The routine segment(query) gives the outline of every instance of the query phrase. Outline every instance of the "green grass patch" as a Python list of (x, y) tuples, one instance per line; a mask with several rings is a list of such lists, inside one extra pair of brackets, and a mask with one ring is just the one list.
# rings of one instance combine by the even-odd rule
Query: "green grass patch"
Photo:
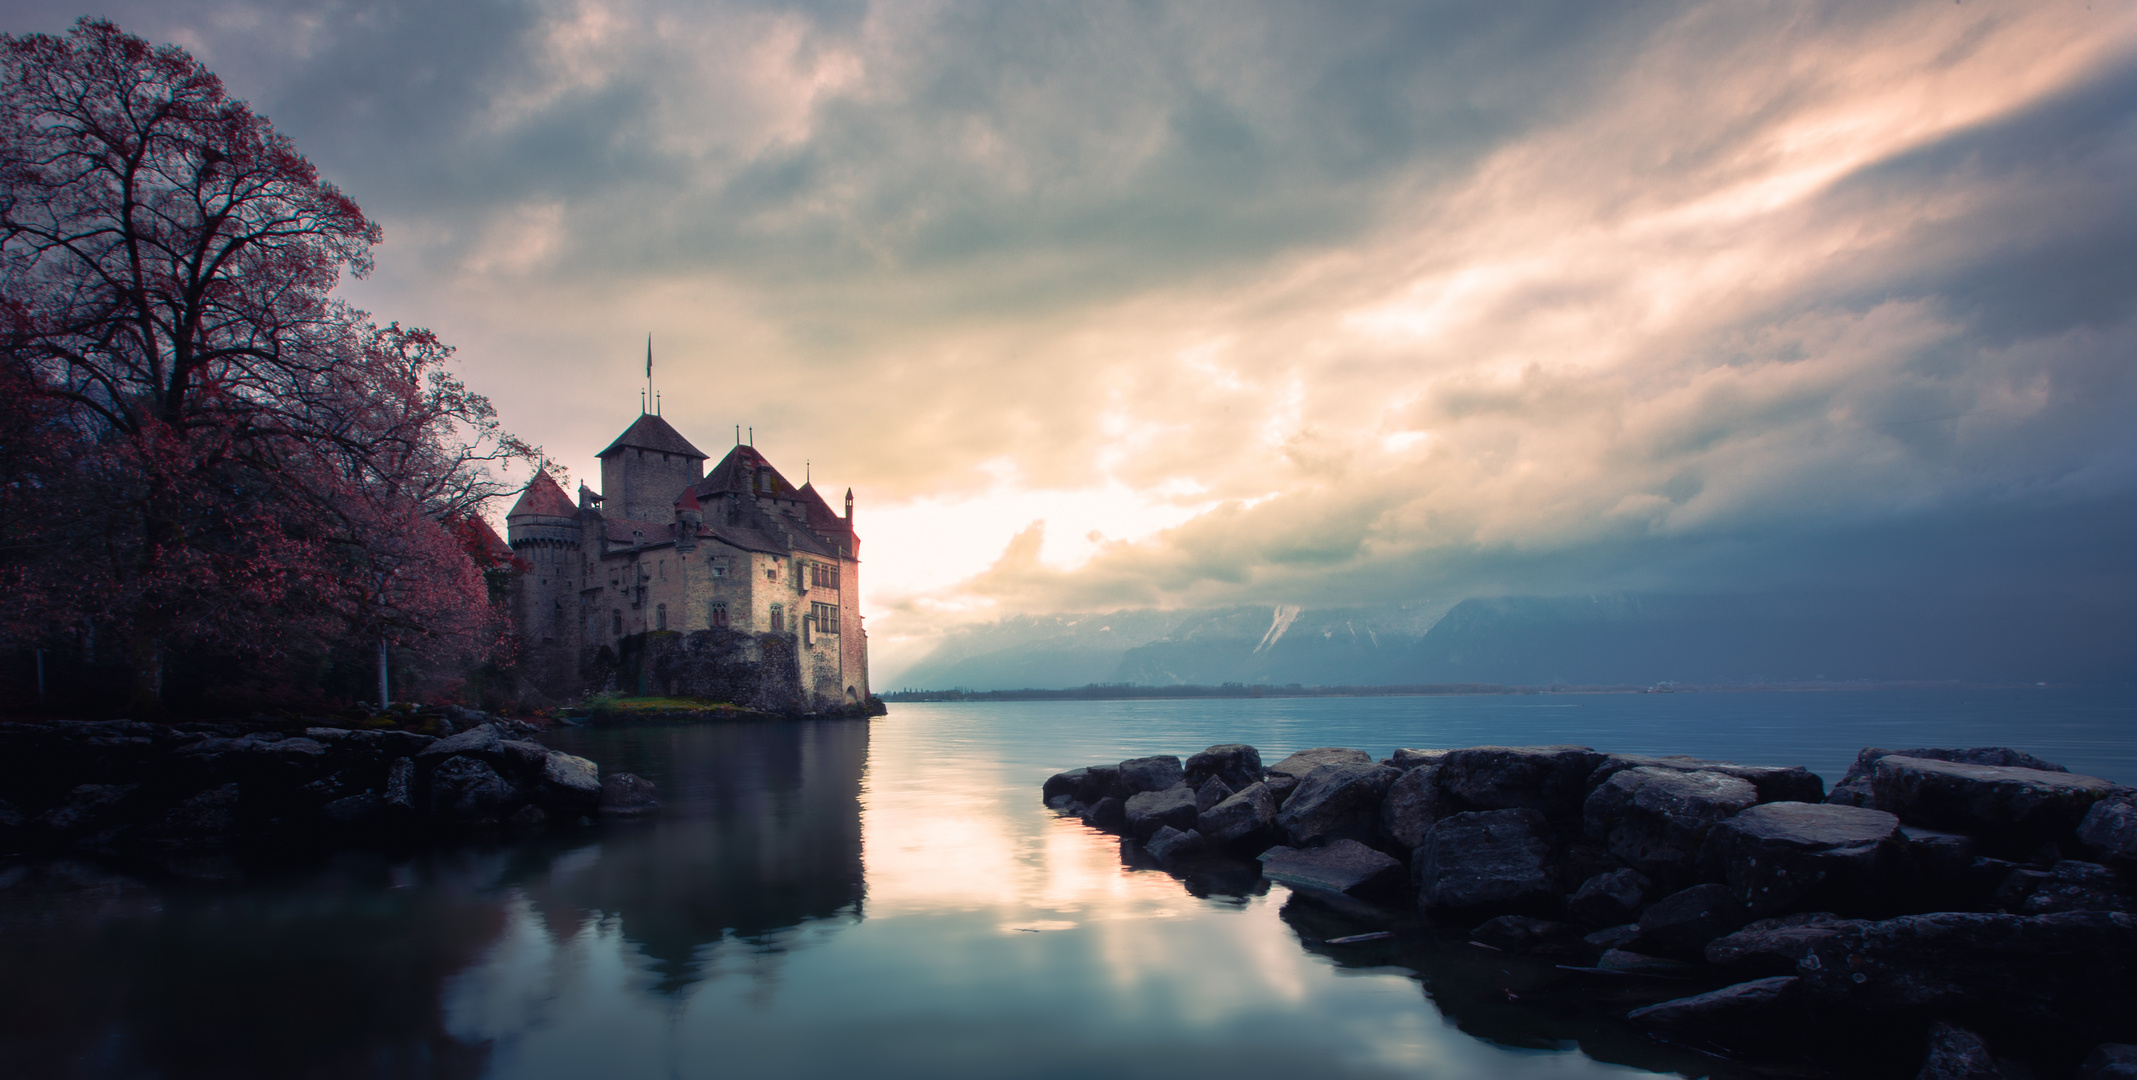
[(580, 709), (569, 710), (596, 724), (638, 722), (681, 722), (718, 719), (757, 718), (763, 714), (732, 703), (687, 697), (629, 697), (618, 695), (597, 695), (588, 699)]

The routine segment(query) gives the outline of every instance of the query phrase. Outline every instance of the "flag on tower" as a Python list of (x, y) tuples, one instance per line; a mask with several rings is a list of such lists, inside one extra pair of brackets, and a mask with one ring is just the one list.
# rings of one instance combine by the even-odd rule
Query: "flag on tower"
[(652, 375), (652, 365), (653, 367), (651, 344), (651, 336), (649, 332), (646, 356), (646, 374), (649, 380)]

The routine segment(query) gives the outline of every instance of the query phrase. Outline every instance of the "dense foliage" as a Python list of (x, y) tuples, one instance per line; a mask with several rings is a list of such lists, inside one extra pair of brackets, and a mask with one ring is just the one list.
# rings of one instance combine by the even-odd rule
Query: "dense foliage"
[(84, 19), (66, 36), (0, 36), (0, 440), (0, 576), (11, 602), (0, 613), (0, 636), (13, 645), (58, 648), (125, 666), (137, 708), (160, 699), (173, 657), (237, 658), (264, 683), (292, 684), (336, 654), (390, 639), (435, 676), (499, 658), (509, 635), (475, 557), (495, 562), (495, 537), (471, 518), (502, 486), (490, 467), (539, 455), (500, 427), (490, 404), (447, 372), (450, 350), (426, 330), (377, 325), (332, 295), (342, 274), (365, 274), (380, 228), (216, 77), (177, 46), (156, 47), (103, 21)]

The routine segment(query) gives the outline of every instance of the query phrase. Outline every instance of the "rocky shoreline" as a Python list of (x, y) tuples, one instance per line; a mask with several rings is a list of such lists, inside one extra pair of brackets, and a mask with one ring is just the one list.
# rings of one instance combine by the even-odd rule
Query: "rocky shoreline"
[(1712, 986), (1629, 1009), (1626, 1019), (1655, 1038), (1757, 1063), (1786, 1059), (1809, 1033), (1846, 1030), (1861, 1038), (1914, 1040), (1922, 1077), (2137, 1076), (2137, 791), (2005, 748), (1865, 750), (1831, 792), (1807, 769), (1595, 752), (1571, 746), (1398, 750), (1384, 760), (1344, 747), (1304, 750), (1265, 768), (1256, 747), (1224, 743), (1185, 758), (1164, 755), (1067, 770), (1044, 782), (1046, 805), (1123, 837), (1124, 854), (1185, 874), (1254, 861), (1264, 876), (1316, 897), (1356, 898), (1467, 931), (1471, 945), (1531, 960), (1550, 960), (1565, 977), (1618, 987), (1627, 979)]
[(323, 843), (406, 842), (507, 830), (524, 832), (588, 824), (596, 817), (646, 814), (660, 806), (651, 783), (628, 772), (602, 776), (597, 763), (532, 742), (536, 729), (522, 722), (468, 713), (466, 730), (442, 736), (360, 727), (308, 726), (288, 731), (231, 723), (160, 724), (129, 720), (0, 724), (0, 853), (79, 851), (107, 853), (216, 850), (240, 846), (312, 847)]

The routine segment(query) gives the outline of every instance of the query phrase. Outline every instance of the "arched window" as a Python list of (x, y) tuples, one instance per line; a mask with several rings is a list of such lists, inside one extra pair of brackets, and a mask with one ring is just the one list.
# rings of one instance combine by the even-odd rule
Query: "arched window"
[(725, 628), (728, 624), (727, 604), (723, 601), (712, 601), (709, 606), (708, 625), (717, 628)]
[(623, 620), (620, 609), (612, 610), (612, 636), (619, 637), (623, 635)]
[(769, 628), (771, 632), (776, 633), (784, 632), (784, 609), (782, 605), (772, 604), (769, 610)]
[(656, 629), (664, 631), (667, 629), (667, 613), (665, 603), (657, 604), (656, 611)]

